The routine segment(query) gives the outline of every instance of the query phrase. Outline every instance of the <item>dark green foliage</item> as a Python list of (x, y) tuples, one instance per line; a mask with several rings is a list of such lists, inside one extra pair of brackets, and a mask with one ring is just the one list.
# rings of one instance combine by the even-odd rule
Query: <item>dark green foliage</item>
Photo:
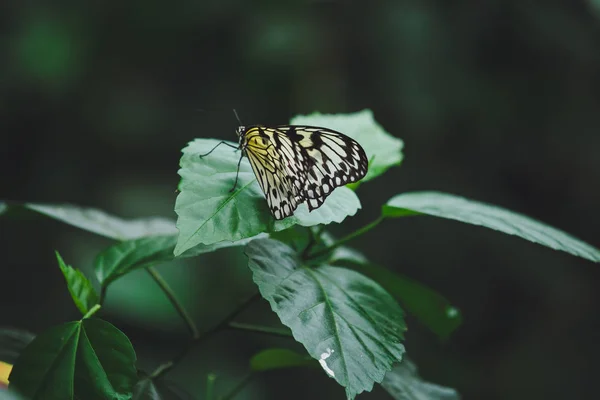
[[(234, 180), (239, 154), (224, 145), (205, 158), (198, 157), (218, 143), (212, 139), (196, 139), (184, 149), (179, 172), (181, 179), (176, 205), (178, 236), (174, 221), (159, 219), (125, 221), (99, 211), (77, 207), (0, 202), (0, 215), (16, 217), (30, 211), (47, 216), (102, 236), (118, 240), (95, 257), (94, 268), (101, 290), (99, 296), (89, 279), (79, 270), (66, 265), (57, 252), (58, 261), (74, 303), (84, 316), (82, 320), (53, 327), (18, 346), (5, 339), (0, 342), (0, 351), (20, 353), (10, 378), (10, 388), (30, 399), (186, 399), (192, 396), (166, 384), (162, 379), (189, 351), (190, 347), (149, 374), (137, 374), (135, 352), (127, 337), (108, 322), (88, 318), (100, 309), (107, 289), (114, 281), (137, 269), (146, 268), (188, 326), (192, 336), (191, 344), (199, 343), (225, 328), (240, 329), (293, 338), (305, 347), (307, 356), (286, 348), (266, 349), (250, 359), (249, 375), (281, 368), (298, 367), (321, 368), (323, 378), (331, 377), (345, 388), (348, 400), (380, 383), (395, 400), (429, 399), (442, 400), (459, 399), (456, 391), (420, 380), (414, 364), (404, 358), (405, 316), (400, 304), (440, 338), (446, 339), (460, 326), (461, 312), (444, 296), (410, 278), (370, 262), (368, 257), (347, 246), (348, 242), (374, 229), (384, 220), (409, 216), (430, 215), (486, 227), (597, 262), (600, 258), (599, 250), (560, 231), (513, 212), (444, 193), (428, 192), (402, 193), (391, 198), (381, 209), (376, 220), (340, 239), (335, 239), (325, 228), (333, 222), (340, 223), (363, 207), (353, 189), (368, 190), (369, 185), (338, 188), (319, 209), (311, 213), (304, 207), (299, 208), (295, 215), (282, 221), (273, 220), (247, 160), (242, 161), (237, 189), (229, 193)], [(252, 296), (214, 327), (199, 330), (168, 285), (152, 267), (186, 257), (194, 257), (232, 246), (244, 246), (253, 280), (260, 294), (270, 305), (286, 329), (236, 323), (237, 316), (259, 296)], [(291, 122), (329, 127), (344, 132), (363, 144), (370, 162), (370, 170), (363, 182), (379, 177), (402, 160), (402, 141), (386, 133), (374, 120), (371, 112), (366, 110), (355, 114), (298, 116)], [(210, 375), (206, 398), (212, 400), (214, 389), (230, 398), (242, 389), (247, 380), (226, 391), (216, 385), (214, 376)], [(399, 191), (391, 185), (390, 196)], [(386, 243), (394, 243), (394, 238), (386, 238)], [(225, 289), (228, 282), (217, 282)]]

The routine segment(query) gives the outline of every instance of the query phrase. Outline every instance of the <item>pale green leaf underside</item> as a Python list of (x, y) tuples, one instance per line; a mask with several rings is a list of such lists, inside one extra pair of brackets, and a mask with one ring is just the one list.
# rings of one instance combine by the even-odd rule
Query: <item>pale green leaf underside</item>
[(370, 180), (382, 174), (389, 168), (400, 164), (403, 158), (402, 150), (403, 146), (403, 141), (395, 137), (386, 132), (375, 120), (371, 110), (366, 109), (355, 113), (343, 114), (322, 114), (317, 112), (307, 115), (299, 115), (291, 119), (290, 124), (305, 125), (323, 127), (335, 130), (344, 134), (356, 140), (364, 149), (369, 160), (369, 170), (365, 178), (360, 181), (363, 182)]
[(58, 205), (54, 204), (18, 203), (0, 203), (0, 214), (14, 210), (24, 209), (38, 213), (90, 232), (113, 239), (120, 240), (124, 240), (153, 235), (176, 234), (177, 232), (174, 221), (160, 217), (154, 217), (134, 219), (129, 220), (116, 217), (98, 209), (82, 207), (69, 204), (62, 204)]
[(0, 328), (0, 361), (6, 362), (13, 365), (22, 351), (36, 336), (32, 333), (21, 329), (11, 328)]
[(402, 310), (390, 295), (377, 284), (359, 273), (347, 269), (328, 266), (322, 266), (314, 269), (305, 267), (300, 263), (292, 249), (283, 243), (269, 239), (262, 239), (251, 242), (246, 248), (253, 279), (258, 286), (262, 296), (267, 299), (283, 324), (290, 328), (295, 339), (304, 345), (311, 357), (319, 361), (325, 372), (346, 388), (347, 398), (353, 398), (361, 392), (371, 390), (375, 382), (381, 382), (386, 372), (391, 369), (393, 363), (401, 360), (405, 348), (401, 344), (405, 327)]
[(389, 200), (383, 207), (382, 212), (384, 216), (389, 217), (424, 214), (455, 220), (492, 229), (528, 240), (556, 250), (563, 251), (596, 262), (600, 262), (600, 250), (562, 231), (544, 224), (526, 216), (495, 206), (440, 192), (413, 192), (398, 195)]
[(405, 358), (402, 362), (396, 365), (391, 371), (387, 373), (381, 385), (392, 397), (395, 400), (460, 400), (459, 394), (453, 389), (428, 382), (421, 379), (417, 372), (416, 366), (409, 360)]
[(354, 193), (346, 188), (337, 188), (319, 209), (309, 213), (306, 204), (300, 205), (294, 215), (281, 221), (276, 221), (272, 216), (248, 160), (244, 158), (241, 163), (238, 183), (234, 192), (229, 192), (234, 183), (240, 153), (227, 146), (222, 145), (204, 158), (198, 157), (212, 149), (219, 141), (212, 139), (196, 139), (183, 149), (179, 173), (182, 179), (179, 186), (180, 192), (176, 200), (175, 210), (178, 215), (177, 226), (180, 232), (175, 252), (178, 255), (199, 244), (210, 244), (223, 241), (235, 241), (255, 236), (260, 233), (279, 231), (297, 224), (305, 226), (335, 222), (340, 223), (348, 216), (354, 215), (360, 207), (360, 202)]

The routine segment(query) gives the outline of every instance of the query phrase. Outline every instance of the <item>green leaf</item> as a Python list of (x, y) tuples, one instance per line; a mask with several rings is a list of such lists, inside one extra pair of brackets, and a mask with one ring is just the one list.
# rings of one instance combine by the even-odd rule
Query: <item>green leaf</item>
[(16, 361), (23, 349), (35, 338), (34, 334), (24, 330), (12, 328), (0, 328), (0, 361), (6, 362), (12, 364)]
[(340, 132), (356, 140), (364, 149), (369, 160), (369, 170), (366, 176), (360, 182), (365, 182), (374, 178), (384, 173), (388, 169), (393, 166), (400, 165), (403, 158), (402, 150), (403, 146), (402, 140), (396, 138), (385, 131), (375, 120), (371, 110), (366, 109), (359, 112), (346, 114), (323, 114), (316, 112), (312, 114), (303, 116), (299, 115), (291, 119), (291, 124), (308, 125), (329, 128)]
[[(103, 287), (105, 287), (112, 282), (122, 276), (136, 269), (143, 268), (170, 261), (174, 259), (174, 249), (177, 241), (177, 237), (173, 235), (167, 236), (152, 236), (118, 243), (109, 247), (104, 250), (96, 257), (94, 268), (98, 279)], [(250, 241), (258, 237), (263, 237), (267, 235), (258, 235), (258, 236), (241, 240), (234, 242), (225, 241), (208, 245), (198, 245), (190, 249), (180, 256), (181, 258), (197, 256), (201, 254), (214, 251), (223, 248), (228, 247), (245, 245)]]
[(170, 261), (174, 258), (173, 251), (176, 241), (176, 236), (170, 235), (168, 236), (153, 236), (119, 243), (109, 247), (97, 255), (94, 264), (94, 268), (97, 278), (104, 288), (113, 281), (135, 269), (151, 266), (161, 263)]
[(528, 240), (556, 250), (560, 250), (596, 262), (600, 262), (600, 250), (589, 245), (560, 230), (551, 227), (526, 216), (495, 206), (467, 199), (454, 195), (436, 192), (414, 192), (398, 195), (389, 200), (382, 208), (382, 212), (385, 217), (397, 217), (411, 215), (425, 214), (459, 221), (492, 229)]
[(310, 356), (318, 360), (325, 371), (346, 389), (347, 396), (351, 399), (361, 392), (371, 390), (374, 382), (381, 382), (386, 371), (390, 370), (393, 363), (401, 360), (404, 348), (401, 342), (406, 329), (401, 309), (391, 296), (375, 282), (354, 271), (325, 265), (314, 269), (302, 265), (291, 248), (280, 242), (269, 239), (260, 239), (250, 243), (246, 249), (254, 282), (258, 285), (261, 295), (267, 299), (283, 324), (290, 328), (295, 339), (304, 345)]
[(460, 400), (460, 396), (454, 389), (441, 386), (422, 380), (418, 374), (415, 364), (405, 358), (402, 362), (394, 367), (391, 371), (387, 373), (381, 385), (395, 400)]
[(334, 261), (359, 272), (372, 279), (379, 284), (388, 292), (402, 303), (407, 310), (442, 339), (448, 338), (462, 323), (462, 316), (459, 310), (453, 306), (445, 297), (428, 287), (403, 275), (374, 264), (358, 260), (354, 258), (341, 258)]
[(294, 367), (318, 367), (318, 365), (313, 358), (301, 355), (289, 349), (275, 348), (264, 350), (256, 354), (251, 358), (250, 363), (251, 369), (254, 371), (266, 371), (270, 370)]
[(154, 217), (126, 220), (108, 214), (103, 211), (92, 208), (87, 208), (66, 204), (61, 205), (26, 203), (0, 203), (0, 215), (4, 213), (11, 214), (17, 214), (22, 211), (28, 211), (43, 215), (96, 234), (113, 239), (124, 240), (153, 235), (176, 234), (177, 230), (173, 221), (159, 217)]
[(68, 289), (76, 306), (83, 315), (87, 314), (94, 305), (98, 304), (98, 296), (92, 284), (79, 269), (75, 269), (70, 266), (65, 264), (62, 258), (58, 252), (56, 254), (59, 266), (66, 280)]
[(188, 393), (173, 383), (163, 379), (157, 380), (152, 380), (147, 376), (143, 376), (134, 387), (132, 400), (193, 400), (194, 398)]
[(272, 232), (286, 229), (296, 224), (308, 226), (341, 222), (348, 216), (354, 215), (360, 207), (360, 203), (356, 195), (347, 188), (338, 188), (331, 194), (320, 208), (309, 213), (306, 204), (300, 205), (293, 216), (277, 222), (270, 213), (264, 196), (248, 161), (245, 157), (240, 164), (239, 180), (235, 192), (229, 192), (234, 183), (240, 153), (224, 145), (220, 146), (206, 157), (201, 158), (198, 156), (211, 150), (219, 141), (211, 139), (196, 139), (183, 149), (183, 155), (180, 162), (181, 168), (178, 172), (181, 177), (175, 211), (178, 215), (177, 226), (180, 232), (175, 252), (176, 256), (199, 244), (209, 244), (225, 241), (236, 241), (247, 238), (253, 237), (262, 232)]
[(9, 378), (10, 384), (9, 388), (32, 400), (58, 400), (78, 398), (89, 400), (99, 400), (110, 399), (123, 400), (131, 398), (134, 384), (137, 380), (135, 364), (136, 356), (129, 340), (122, 332), (107, 322), (97, 319), (86, 319), (82, 321), (71, 322), (51, 328), (37, 336), (23, 351), (16, 363)]

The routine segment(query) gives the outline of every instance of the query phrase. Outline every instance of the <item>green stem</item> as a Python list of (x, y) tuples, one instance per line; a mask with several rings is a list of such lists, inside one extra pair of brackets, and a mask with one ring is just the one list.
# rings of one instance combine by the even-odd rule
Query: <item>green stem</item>
[(253, 374), (254, 373), (250, 372), (234, 387), (233, 388), (230, 392), (223, 396), (218, 399), (220, 400), (230, 400), (234, 398), (251, 380), (253, 378)]
[(102, 305), (104, 303), (106, 295), (107, 290), (107, 286), (102, 285), (101, 288), (99, 297), (98, 304)]
[(180, 362), (191, 350), (194, 346), (205, 341), (214, 334), (228, 326), (231, 321), (247, 308), (247, 307), (260, 298), (260, 293), (257, 292), (247, 299), (222, 320), (212, 328), (202, 333), (188, 343), (186, 347), (171, 360), (161, 365), (150, 375), (151, 379), (157, 379), (167, 372)]
[(329, 246), (314, 253), (309, 256), (310, 259), (313, 259), (323, 255), (327, 254), (336, 248), (357, 237), (369, 231), (375, 227), (384, 220), (384, 216), (379, 216), (377, 219), (348, 235)]
[(84, 315), (82, 319), (86, 319), (89, 318), (95, 314), (101, 307), (101, 305), (100, 304), (96, 304)]
[(266, 334), (274, 336), (287, 337), (292, 337), (291, 333), (288, 329), (284, 329), (264, 326), (234, 322), (230, 322), (228, 325), (229, 329), (248, 331), (258, 333)]
[(216, 375), (212, 373), (207, 374), (206, 390), (206, 394), (205, 399), (208, 400), (214, 400), (214, 388), (216, 379)]
[(176, 297), (174, 292), (156, 269), (152, 267), (147, 267), (146, 270), (154, 280), (164, 293), (167, 297), (172, 305), (185, 322), (194, 340), (199, 336), (198, 330), (193, 320), (188, 313), (184, 306), (180, 303)]

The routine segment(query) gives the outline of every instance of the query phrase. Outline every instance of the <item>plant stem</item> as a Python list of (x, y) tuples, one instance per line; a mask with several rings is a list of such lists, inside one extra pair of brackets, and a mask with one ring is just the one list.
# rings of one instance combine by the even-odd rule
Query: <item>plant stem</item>
[(95, 314), (101, 307), (101, 305), (100, 304), (96, 304), (83, 316), (82, 320), (85, 319), (89, 318)]
[(336, 248), (357, 237), (371, 230), (381, 222), (384, 220), (384, 216), (379, 216), (377, 219), (353, 232), (329, 246), (314, 253), (309, 256), (310, 260), (326, 254), (330, 252)]
[(193, 320), (190, 316), (185, 308), (178, 300), (175, 296), (174, 292), (156, 269), (152, 267), (147, 267), (146, 270), (154, 280), (164, 293), (167, 297), (172, 305), (185, 322), (194, 340), (199, 336), (198, 330)]
[(216, 375), (212, 373), (207, 374), (206, 391), (206, 395), (205, 399), (208, 400), (214, 400), (214, 388), (216, 379)]
[(229, 329), (248, 331), (258, 333), (266, 334), (274, 336), (287, 337), (292, 337), (291, 333), (288, 329), (284, 329), (264, 326), (234, 322), (230, 322), (228, 325)]
[(167, 372), (180, 362), (190, 351), (194, 346), (205, 341), (217, 332), (227, 327), (229, 323), (255, 301), (260, 298), (260, 293), (257, 292), (247, 299), (222, 320), (212, 328), (200, 334), (195, 338), (189, 342), (187, 346), (171, 360), (162, 364), (150, 375), (151, 379), (156, 379), (158, 378)]
[(242, 379), (230, 392), (223, 396), (218, 399), (220, 400), (230, 400), (234, 398), (251, 380), (253, 377), (253, 373), (251, 372), (242, 378)]
[(105, 300), (107, 290), (107, 286), (102, 285), (101, 288), (99, 297), (98, 304), (103, 305), (103, 304)]

